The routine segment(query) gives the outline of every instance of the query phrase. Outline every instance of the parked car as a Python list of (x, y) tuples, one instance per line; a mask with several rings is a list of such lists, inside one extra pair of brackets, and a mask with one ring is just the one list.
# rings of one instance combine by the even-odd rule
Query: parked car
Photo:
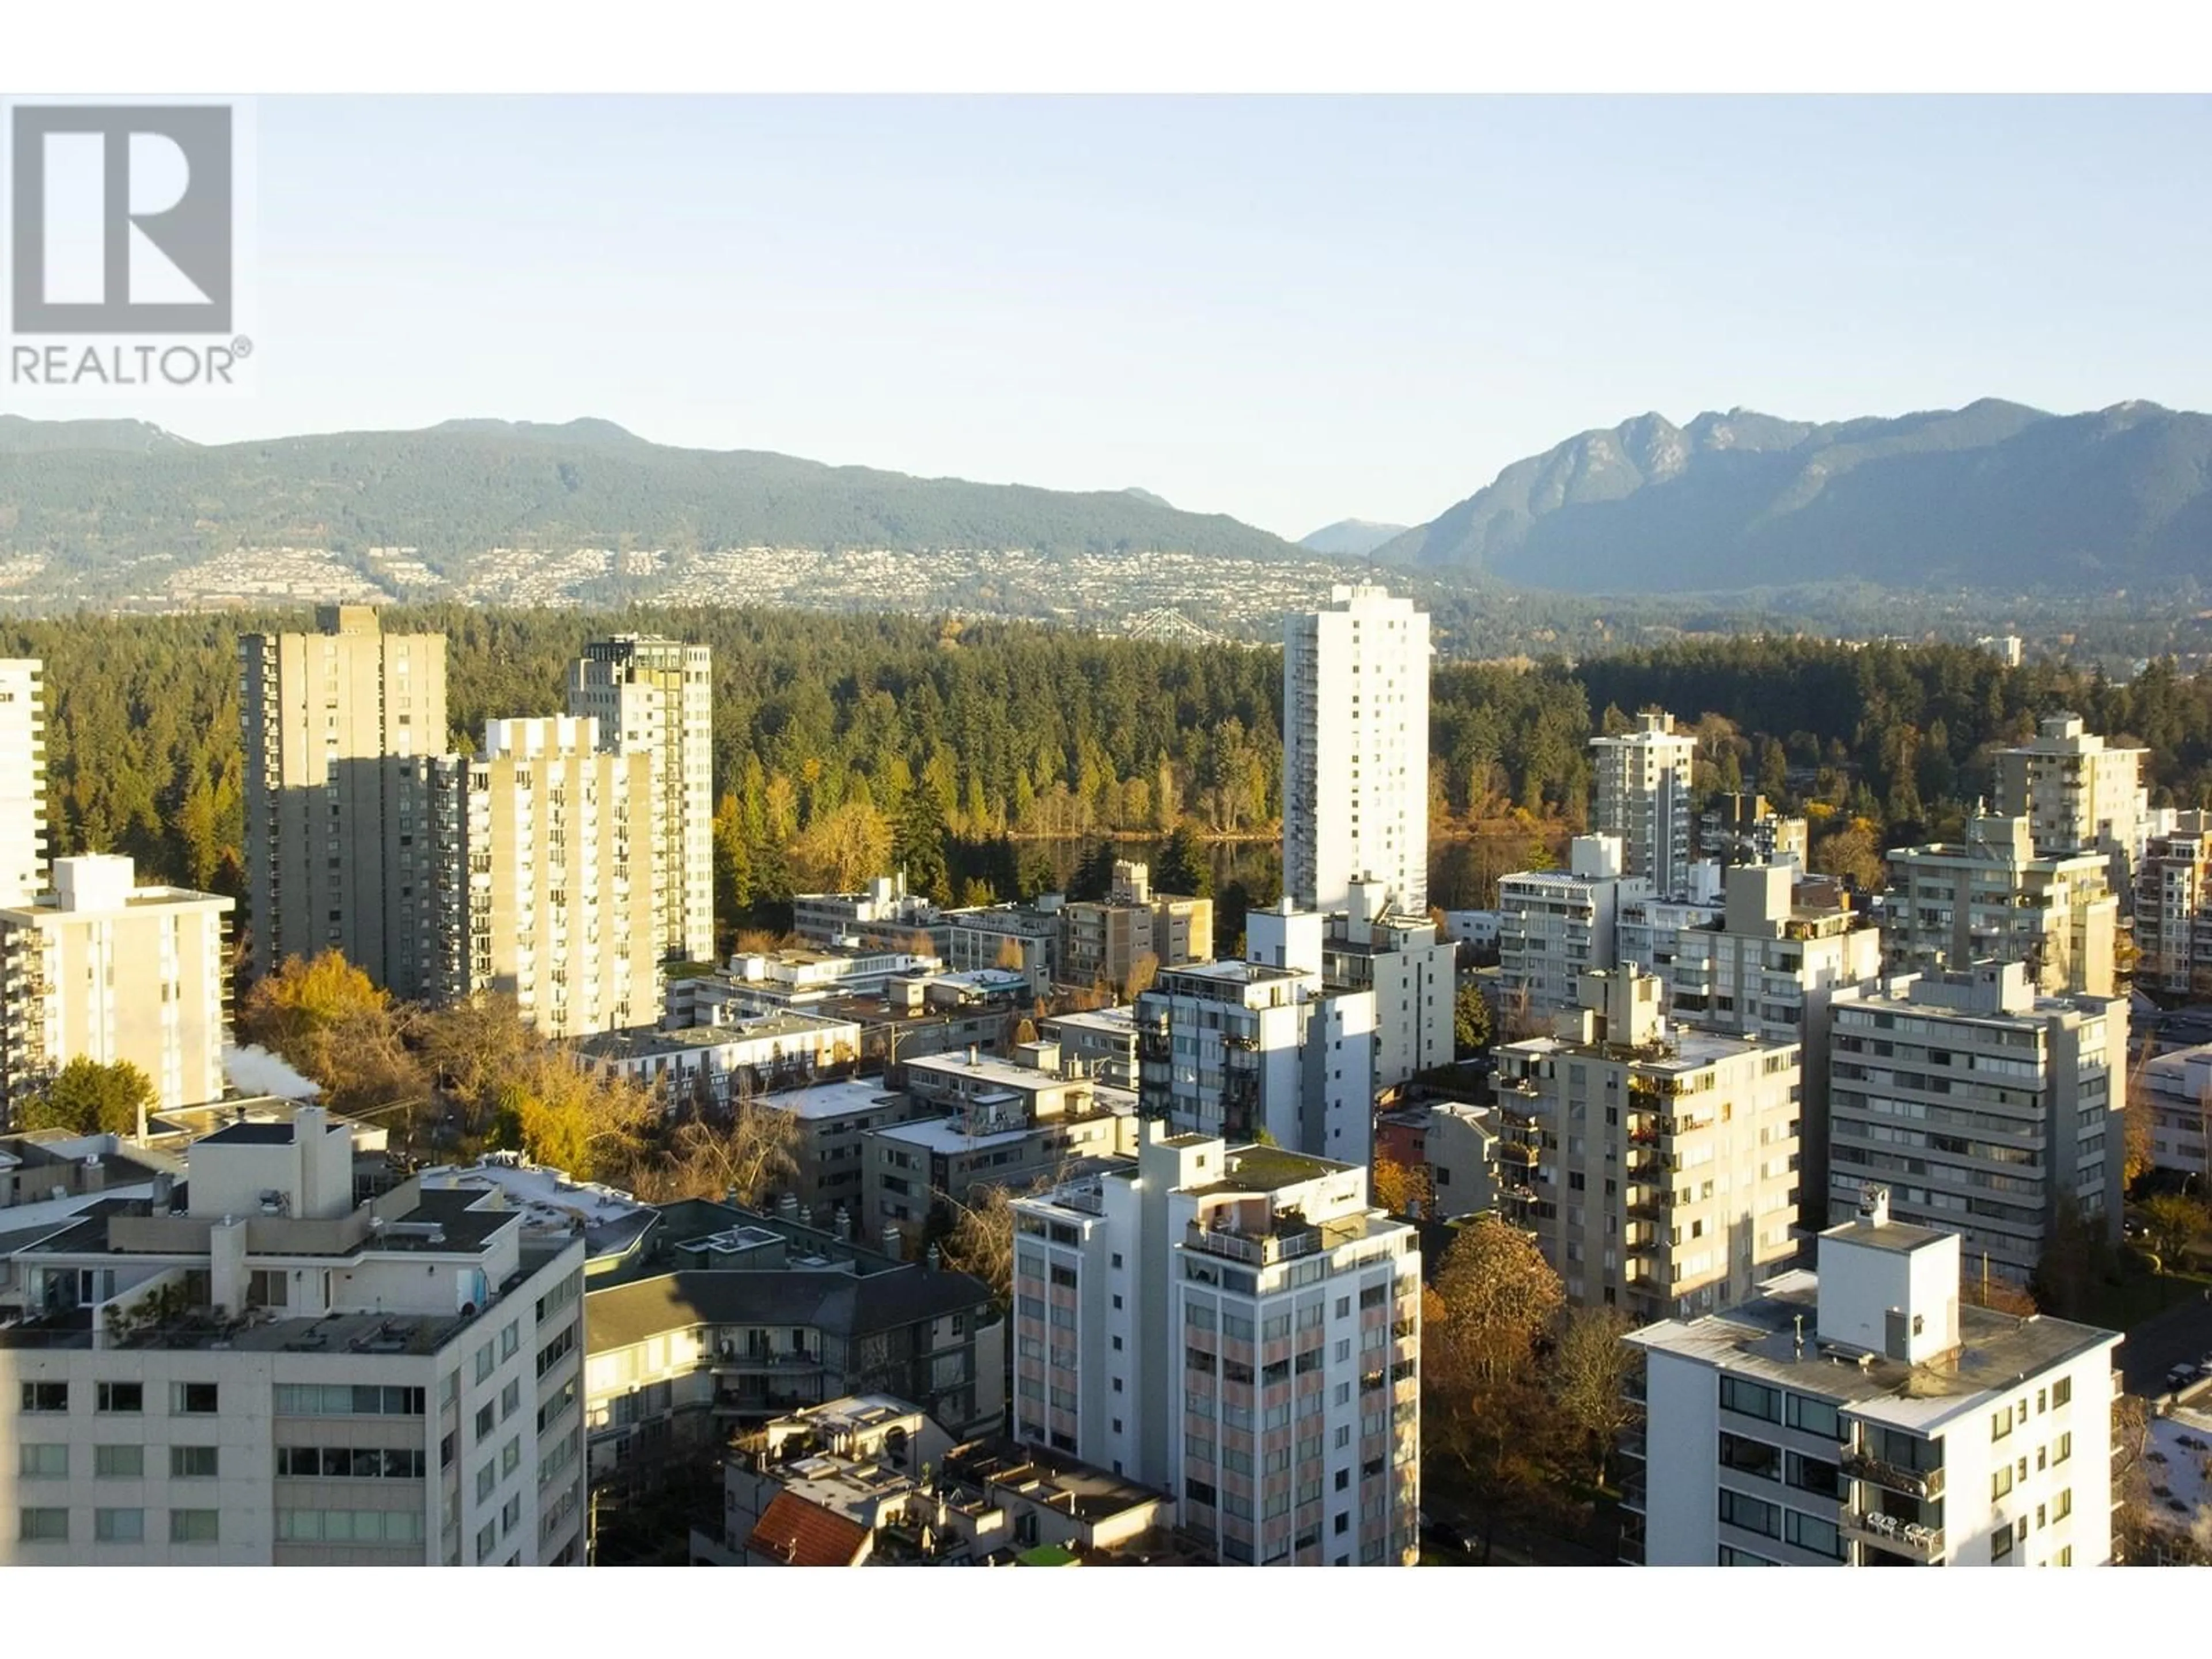
[(2169, 1391), (2178, 1391), (2192, 1384), (2197, 1380), (2198, 1373), (2196, 1366), (2183, 1364), (2173, 1368), (2166, 1374), (2166, 1383)]

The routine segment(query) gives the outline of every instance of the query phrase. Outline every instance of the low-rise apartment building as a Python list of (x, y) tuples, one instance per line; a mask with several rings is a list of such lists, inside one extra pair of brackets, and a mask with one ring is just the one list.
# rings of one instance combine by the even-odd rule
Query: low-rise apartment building
[(1025, 1044), (1012, 1060), (981, 1054), (928, 1056), (906, 1063), (905, 1078), (915, 1114), (906, 1120), (872, 1130), (863, 1136), (866, 1227), (889, 1248), (919, 1243), (932, 1224), (993, 1186), (1019, 1191), (1102, 1158), (1133, 1152), (1136, 1135), (1134, 1100), (1064, 1066), (1054, 1044)]
[(157, 1178), (149, 1199), (105, 1201), (11, 1254), (32, 1314), (0, 1332), (0, 1419), (11, 1454), (0, 1466), (0, 1563), (277, 1565), (579, 1565), (585, 1551), (580, 1401), (583, 1243), (526, 1241), (524, 1217), (494, 1194), (430, 1190), (411, 1179), (367, 1204), (354, 1202), (351, 1133), (305, 1107), (287, 1121), (234, 1124), (191, 1146), (185, 1185)]
[(727, 1468), (722, 1528), (693, 1534), (693, 1565), (1058, 1565), (1173, 1559), (1173, 1498), (1060, 1455), (994, 1437), (956, 1445), (927, 1415), (895, 1396), (869, 1395), (840, 1399), (777, 1420), (744, 1439)]
[(1138, 1087), (1137, 1036), (1133, 1006), (1123, 1006), (1054, 1016), (1039, 1023), (1041, 1038), (1058, 1044), (1065, 1059), (1108, 1085), (1133, 1091)]
[(1959, 1238), (1893, 1220), (1877, 1188), (1859, 1218), (1820, 1234), (1817, 1273), (1790, 1272), (1765, 1285), (1758, 1297), (1721, 1314), (1650, 1326), (1626, 1339), (1644, 1358), (1635, 1385), (1644, 1416), (1626, 1435), (1624, 1560), (1649, 1565), (2105, 1565), (2111, 1559), (2116, 1333), (2045, 1316), (2021, 1317), (1961, 1303)]
[(704, 1097), (723, 1106), (738, 1097), (806, 1083), (820, 1073), (857, 1065), (860, 1050), (860, 1031), (856, 1023), (784, 1009), (676, 1030), (644, 1027), (588, 1036), (573, 1048), (579, 1063), (593, 1073), (661, 1090), (670, 1101)]

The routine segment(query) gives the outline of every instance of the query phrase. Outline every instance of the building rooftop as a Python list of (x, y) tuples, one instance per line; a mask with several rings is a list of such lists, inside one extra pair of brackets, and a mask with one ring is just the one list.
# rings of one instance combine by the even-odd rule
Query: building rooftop
[(1734, 1036), (1689, 1026), (1671, 1025), (1660, 1042), (1632, 1048), (1601, 1041), (1586, 1044), (1553, 1036), (1540, 1036), (1504, 1045), (1501, 1053), (1525, 1054), (1565, 1054), (1590, 1055), (1629, 1064), (1641, 1071), (1666, 1073), (1700, 1071), (1720, 1061), (1753, 1053), (1773, 1053), (1800, 1047), (1796, 1043)]
[(966, 1120), (959, 1115), (942, 1118), (914, 1120), (884, 1127), (874, 1133), (880, 1136), (921, 1147), (936, 1153), (956, 1153), (1013, 1145), (1041, 1133), (1055, 1132), (1073, 1119), (1053, 1119), (1042, 1125), (1027, 1125), (990, 1133), (972, 1133), (965, 1127)]
[(588, 1258), (628, 1250), (656, 1224), (656, 1211), (624, 1191), (599, 1183), (574, 1182), (563, 1170), (525, 1163), (518, 1154), (492, 1153), (471, 1165), (434, 1167), (419, 1172), (425, 1194), (449, 1191), (477, 1195), (496, 1191), (511, 1211), (522, 1214), (525, 1237), (582, 1237)]
[(291, 1145), (295, 1140), (294, 1123), (289, 1120), (281, 1121), (251, 1121), (234, 1123), (204, 1136), (202, 1144), (222, 1146), (254, 1145)]
[(1950, 1236), (1941, 1230), (1885, 1220), (1877, 1222), (1862, 1218), (1826, 1229), (1820, 1236), (1823, 1239), (1835, 1239), (1855, 1245), (1908, 1255)]
[[(1649, 1326), (1629, 1335), (1632, 1343), (1838, 1402), (1857, 1416), (1925, 1434), (1936, 1431), (1991, 1395), (2120, 1339), (2117, 1333), (2041, 1316), (2024, 1318), (1964, 1304), (1958, 1308), (1961, 1346), (1935, 1362), (1918, 1365), (1822, 1346), (1818, 1340), (1818, 1276), (1799, 1269), (1767, 1282), (1756, 1297), (1723, 1313)], [(1882, 1231), (1922, 1232), (1892, 1226)]]
[(821, 1121), (877, 1109), (898, 1101), (899, 1091), (887, 1088), (881, 1076), (821, 1083), (763, 1096), (757, 1102), (806, 1121)]
[(858, 1277), (846, 1271), (702, 1269), (665, 1274), (592, 1292), (586, 1297), (587, 1351), (592, 1353), (634, 1345), (672, 1330), (714, 1326), (785, 1326), (826, 1328), (848, 1336), (870, 1334), (956, 1313), (967, 1313), (990, 1301), (989, 1287), (970, 1275), (911, 1265)]
[(952, 1482), (981, 1488), (1006, 1490), (1094, 1525), (1145, 1505), (1172, 1504), (1172, 1495), (1123, 1478), (1038, 1444), (1018, 1442), (1000, 1435), (955, 1447), (945, 1459), (945, 1476)]
[(791, 1490), (779, 1492), (770, 1502), (745, 1541), (745, 1548), (789, 1566), (849, 1566), (870, 1537), (869, 1528)]
[(581, 1038), (573, 1045), (578, 1052), (593, 1059), (635, 1060), (683, 1054), (745, 1042), (824, 1034), (850, 1028), (852, 1023), (811, 1012), (785, 1009), (743, 1018), (724, 1024), (668, 1030), (653, 1027), (639, 1027), (599, 1033)]
[(1068, 1029), (1097, 1031), (1115, 1037), (1134, 1037), (1134, 1007), (1124, 1005), (1104, 1009), (1078, 1012), (1050, 1017), (1041, 1023), (1041, 1029)]
[[(1255, 1144), (1228, 1151), (1224, 1173), (1220, 1178), (1194, 1189), (1202, 1194), (1234, 1192), (1269, 1193), (1352, 1170), (1355, 1166), (1280, 1148)], [(1188, 1138), (1177, 1138), (1188, 1144)]]
[(963, 1076), (1024, 1093), (1085, 1081), (1069, 1079), (998, 1055), (979, 1053), (972, 1058), (965, 1053), (943, 1053), (915, 1057), (903, 1062), (909, 1075), (915, 1073)]

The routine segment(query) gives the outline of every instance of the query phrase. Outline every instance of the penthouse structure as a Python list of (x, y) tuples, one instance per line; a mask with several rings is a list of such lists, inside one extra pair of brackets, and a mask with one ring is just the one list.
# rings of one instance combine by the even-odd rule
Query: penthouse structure
[(1014, 1436), (1178, 1495), (1181, 1524), (1225, 1565), (1410, 1565), (1416, 1559), (1419, 1475), (1420, 1255), (1414, 1230), (1370, 1207), (1364, 1168), (1199, 1134), (1172, 1135), (1153, 1122), (1137, 1156), (1042, 1196), (1016, 1200)]

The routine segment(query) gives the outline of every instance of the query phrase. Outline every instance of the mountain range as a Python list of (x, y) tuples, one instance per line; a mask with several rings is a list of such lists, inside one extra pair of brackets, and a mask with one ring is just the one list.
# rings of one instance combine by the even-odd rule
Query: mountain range
[(1231, 556), (1299, 556), (1291, 543), (1224, 515), (1181, 512), (1141, 489), (1075, 493), (912, 476), (757, 452), (712, 452), (655, 445), (604, 420), (555, 425), (460, 419), (418, 431), (349, 433), (199, 447), (138, 421), (44, 422), (0, 416), (0, 549), (76, 563), (159, 555), (186, 559), (245, 546), (316, 546), (353, 556), (369, 547), (409, 546), (441, 574), (489, 547), (918, 549), (1024, 549), (1046, 556), (1164, 550)]
[(1700, 415), (1680, 428), (1656, 413), (1580, 435), (1506, 468), (1484, 489), (1374, 550), (1376, 560), (1434, 572), (1488, 575), (1508, 584), (1597, 592), (1705, 592), (1811, 580), (1850, 580), (1891, 586), (2096, 592), (2187, 584), (2212, 576), (2212, 417), (2136, 401), (2067, 416), (1987, 398), (1961, 409), (1819, 424), (1784, 420), (1741, 409)]
[(1312, 552), (1331, 557), (1364, 558), (1405, 532), (1405, 526), (1349, 518), (1329, 524), (1299, 538), (1298, 545)]
[(1026, 550), (1048, 557), (1108, 554), (1363, 560), (1448, 583), (1474, 580), (1593, 593), (1700, 592), (1818, 582), (2067, 593), (2186, 588), (2212, 575), (2212, 417), (2136, 401), (2069, 416), (1989, 398), (1957, 410), (1814, 424), (1738, 409), (1674, 423), (1656, 413), (1581, 434), (1512, 465), (1428, 523), (1409, 529), (1348, 518), (1292, 543), (1224, 515), (1183, 512), (1143, 489), (1073, 493), (832, 465), (761, 451), (714, 452), (656, 445), (605, 420), (543, 424), (460, 419), (419, 431), (344, 433), (202, 447), (138, 420), (44, 422), (0, 415), (0, 556), (33, 556), (58, 576), (81, 579), (149, 558), (185, 563), (245, 548), (318, 547), (356, 562), (371, 548), (407, 548), (442, 579), (495, 547), (560, 552), (578, 548)]

